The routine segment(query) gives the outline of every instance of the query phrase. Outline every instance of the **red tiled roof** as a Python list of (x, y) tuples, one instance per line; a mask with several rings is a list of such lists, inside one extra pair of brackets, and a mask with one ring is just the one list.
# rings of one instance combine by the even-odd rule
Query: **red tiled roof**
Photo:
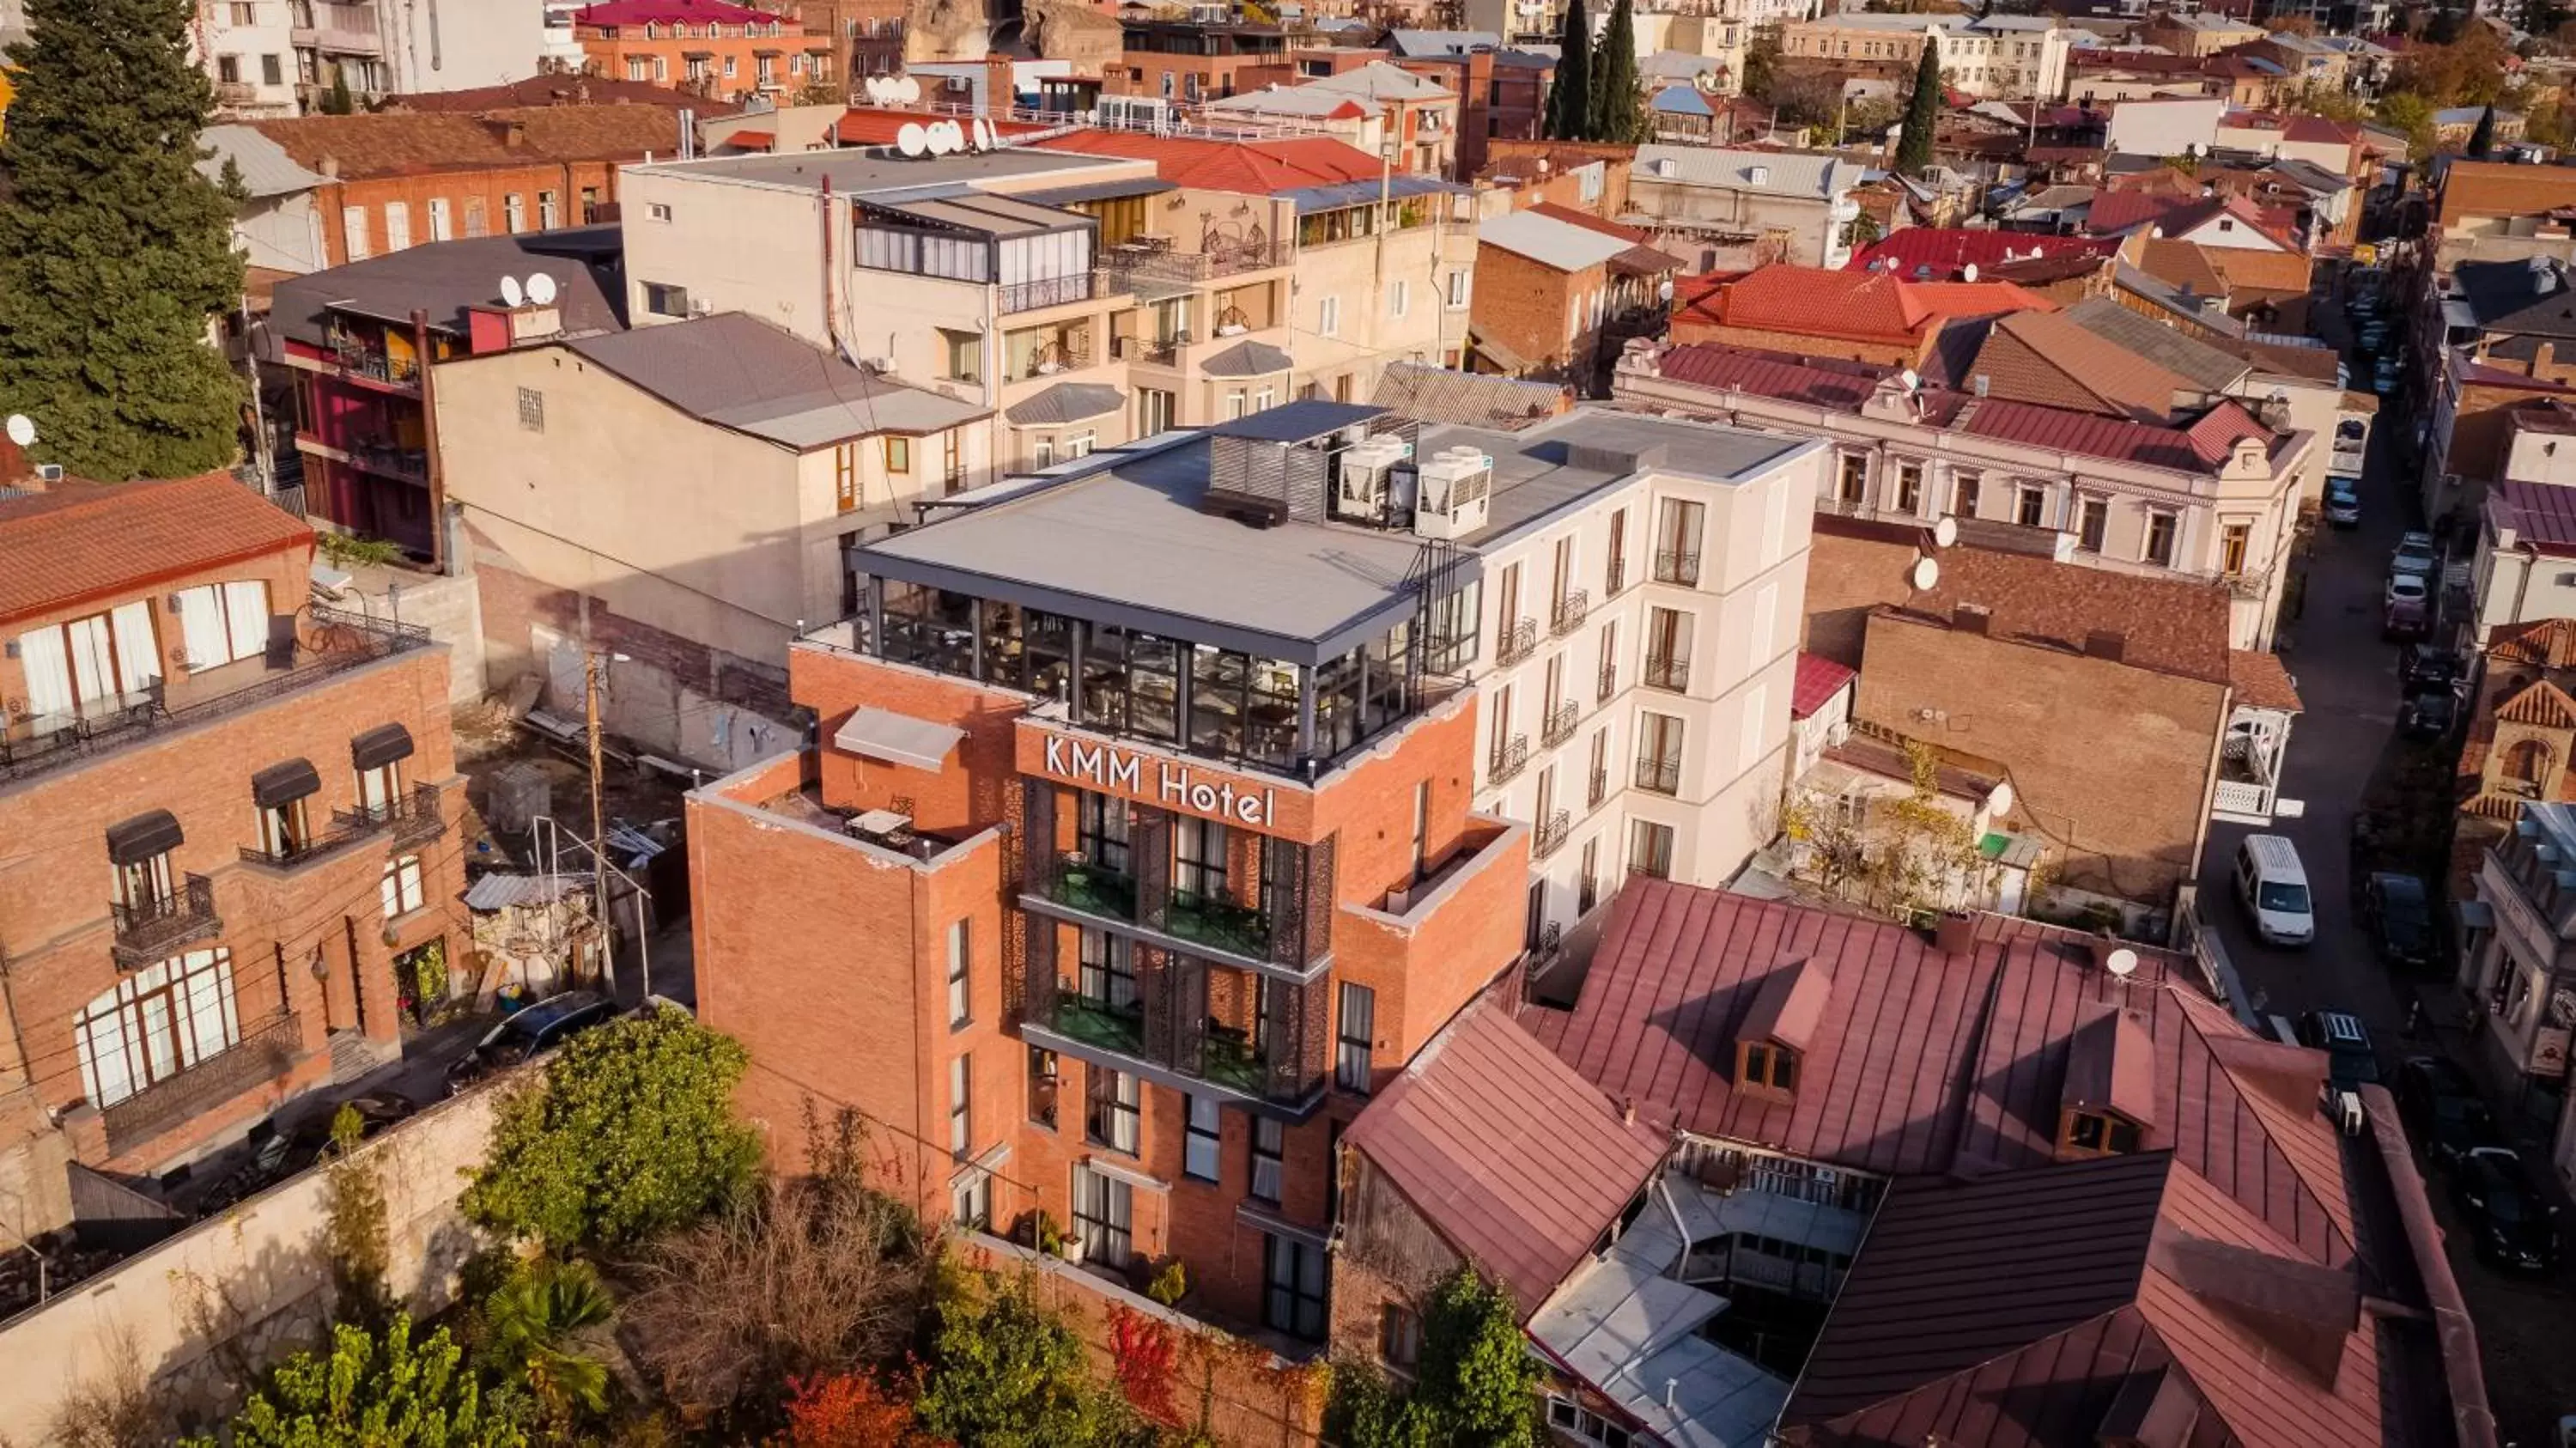
[(2284, 141), (2310, 143), (2356, 143), (2362, 134), (2357, 124), (2338, 123), (2319, 116), (2301, 113), (2291, 117), (2284, 128)]
[(188, 479), (105, 484), (74, 480), (52, 485), (45, 493), (0, 501), (0, 620), (21, 618), (145, 588), (154, 580), (174, 578), (312, 543), (312, 529), (226, 474), (212, 473)]
[(395, 95), (389, 102), (389, 108), (417, 112), (477, 113), (498, 108), (598, 104), (650, 105), (672, 110), (689, 109), (702, 119), (735, 115), (743, 108), (738, 104), (659, 85), (594, 76), (543, 74), (501, 84), (455, 91)]
[[(2141, 1126), (2146, 1150), (2166, 1150), (2214, 1182), (2300, 1258), (2334, 1267), (2353, 1259), (2354, 1230), (2337, 1137), (2320, 1108), (2326, 1065), (2321, 1053), (2256, 1040), (2198, 990), (2186, 961), (2149, 948), (2125, 983), (2094, 964), (2090, 939), (2017, 920), (1981, 916), (1974, 950), (1950, 955), (1901, 925), (1639, 877), (1617, 899), (1575, 1010), (1531, 1016), (1539, 1037), (1604, 1092), (1670, 1108), (1682, 1129), (1861, 1170), (1908, 1176), (1975, 1175), (2052, 1161), (2069, 1050), (2080, 1023), (2106, 1004), (2137, 1012), (2155, 1050), (2154, 1120)], [(1734, 1091), (1735, 1046), (1764, 979), (1789, 962), (1814, 962), (1833, 983), (1790, 1102)]]
[(2102, 238), (2010, 233), (1991, 229), (1909, 227), (1894, 232), (1859, 252), (1849, 264), (1849, 270), (1888, 270), (1910, 279), (1927, 266), (1932, 279), (1949, 280), (1967, 265), (1976, 265), (1983, 271), (2011, 262), (2043, 257), (2108, 257), (2116, 251), (2116, 243)]
[(2023, 311), (2054, 311), (2056, 303), (2009, 282), (1915, 282), (1891, 273), (1824, 269), (1780, 263), (1760, 268), (1724, 286), (1714, 298), (1696, 305), (1724, 325), (1763, 331), (1908, 343), (1919, 338), (1925, 328), (1958, 318), (1983, 317)]
[(440, 112), (392, 112), (338, 116), (316, 115), (248, 123), (307, 169), (322, 170), (327, 157), (342, 177), (353, 180), (402, 175), (422, 175), (580, 160), (633, 161), (650, 154), (674, 154), (679, 140), (675, 112), (661, 107), (613, 103), (502, 108), (471, 115)]
[(1343, 1140), (1362, 1153), (1453, 1246), (1513, 1289), (1524, 1315), (1535, 1311), (1617, 1218), (1665, 1154), (1666, 1133), (1648, 1124), (1624, 1121), (1618, 1108), (1524, 1030), (1497, 1000), (1470, 1005), (1350, 1126)]
[(2234, 650), (2229, 655), (2229, 675), (2237, 702), (2255, 707), (2295, 712), (2303, 710), (2303, 703), (2279, 655), (2270, 652)]
[(1087, 129), (1037, 140), (1029, 143), (1056, 151), (1154, 161), (1160, 179), (1180, 186), (1261, 196), (1321, 185), (1377, 179), (1381, 171), (1378, 159), (1337, 139), (1313, 138), (1255, 141), (1230, 141), (1151, 135), (1137, 132)]
[(2193, 199), (2158, 190), (2116, 189), (2098, 193), (2087, 213), (2085, 224), (2094, 235), (2107, 237), (2151, 224), (2160, 224), (2170, 215), (2197, 204)]
[(1659, 360), (1661, 376), (1695, 385), (1748, 392), (1768, 397), (1855, 410), (1872, 395), (1881, 379), (1897, 370), (1855, 363), (1832, 369), (1807, 364), (1796, 358), (1713, 344), (1702, 344), (1669, 349)]
[(2555, 669), (2576, 668), (2576, 620), (2552, 618), (2498, 626), (2490, 631), (2486, 647), (2491, 659)]
[(1811, 717), (1857, 676), (1857, 671), (1835, 660), (1801, 651), (1796, 658), (1791, 707), (1793, 718), (1802, 720)]
[(708, 24), (750, 24), (781, 20), (790, 27), (802, 27), (794, 15), (783, 16), (718, 0), (605, 0), (574, 12), (574, 23), (599, 26), (642, 25), (648, 23), (703, 25)]

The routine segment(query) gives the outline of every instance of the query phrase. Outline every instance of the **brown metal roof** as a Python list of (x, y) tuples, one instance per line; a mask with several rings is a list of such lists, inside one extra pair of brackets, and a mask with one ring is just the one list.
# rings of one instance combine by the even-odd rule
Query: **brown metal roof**
[(1739, 1039), (1768, 1039), (1802, 1052), (1810, 1047), (1832, 989), (1832, 977), (1824, 964), (1803, 960), (1771, 974), (1760, 985), (1746, 1019), (1739, 1031)]
[(1495, 1002), (1474, 1005), (1410, 1063), (1405, 1073), (1353, 1122), (1344, 1139), (1385, 1175), (1440, 1234), (1483, 1270), (1511, 1286), (1524, 1314), (1535, 1310), (1602, 1236), (1647, 1180), (1666, 1150), (1666, 1133), (1641, 1122), (1625, 1121), (1611, 1101), (1550, 1053)]

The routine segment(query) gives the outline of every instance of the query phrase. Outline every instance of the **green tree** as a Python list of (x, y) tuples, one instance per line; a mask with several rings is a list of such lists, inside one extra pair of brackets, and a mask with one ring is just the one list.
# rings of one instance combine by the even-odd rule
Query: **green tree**
[(354, 114), (356, 109), (355, 101), (348, 82), (346, 70), (335, 64), (332, 69), (331, 84), (320, 104), (322, 114), (342, 116)]
[(0, 212), (0, 413), (23, 412), (37, 421), (40, 457), (104, 480), (186, 475), (228, 465), (237, 455), (242, 385), (207, 339), (210, 318), (239, 304), (244, 270), (230, 240), (234, 201), (196, 168), (213, 99), (210, 84), (188, 58), (184, 39), (195, 9), (190, 0), (27, 0), (27, 38), (7, 51), (15, 92), (0, 153), (0, 177), (12, 195)]
[(1583, 0), (1570, 0), (1564, 16), (1559, 55), (1547, 100), (1542, 129), (1549, 139), (1585, 140), (1589, 129), (1591, 82), (1590, 72), (1591, 34)]
[(1424, 1316), (1418, 1372), (1410, 1397), (1401, 1396), (1369, 1365), (1336, 1365), (1326, 1425), (1346, 1448), (1534, 1448), (1543, 1441), (1537, 1407), (1538, 1366), (1527, 1349), (1515, 1304), (1508, 1291), (1466, 1267), (1440, 1282)]
[(2492, 151), (2496, 127), (2495, 107), (2490, 103), (2484, 107), (2467, 143), (2466, 154), (2473, 159), (2487, 159)]
[(523, 1382), (557, 1425), (567, 1427), (581, 1414), (598, 1414), (606, 1409), (609, 1377), (605, 1362), (585, 1351), (585, 1334), (607, 1322), (614, 1310), (612, 1301), (591, 1265), (541, 1259), (525, 1266), (485, 1301), (482, 1312), (487, 1338), (483, 1350), (499, 1371)]
[(2411, 92), (2398, 91), (2384, 96), (2379, 103), (2378, 117), (2381, 124), (2404, 134), (2409, 138), (2411, 158), (2420, 160), (2429, 155), (2436, 143), (2433, 121), (2434, 106), (2422, 96)]
[(1647, 129), (1642, 99), (1631, 0), (1614, 0), (1594, 62), (1588, 121), (1588, 139), (1626, 144), (1643, 140)]
[(331, 1264), (337, 1317), (372, 1328), (380, 1326), (391, 1316), (389, 1211), (375, 1161), (354, 1156), (363, 1134), (363, 1118), (355, 1106), (344, 1103), (333, 1117), (330, 1149), (334, 1157), (325, 1185), (325, 1248)]
[(760, 1157), (757, 1137), (732, 1117), (729, 1099), (749, 1060), (739, 1043), (702, 1027), (682, 1009), (666, 1006), (576, 1036), (533, 1083), (502, 1105), (485, 1162), (464, 1194), (462, 1207), (474, 1222), (506, 1237), (535, 1239), (555, 1251), (624, 1249), (698, 1218), (731, 1199), (752, 1180)]
[(1742, 75), (1739, 79), (1738, 92), (1745, 97), (1768, 102), (1777, 74), (1782, 51), (1780, 32), (1774, 25), (1757, 28), (1745, 52)]
[(300, 1352), (278, 1367), (230, 1422), (224, 1435), (183, 1441), (183, 1448), (214, 1448), (227, 1439), (231, 1448), (525, 1448), (530, 1440), (521, 1420), (520, 1401), (506, 1393), (486, 1393), (444, 1327), (415, 1343), (409, 1316), (398, 1314), (379, 1336), (350, 1323), (336, 1326), (328, 1353)]
[(1030, 1277), (998, 1278), (978, 1273), (961, 1275), (949, 1285), (940, 1305), (931, 1358), (914, 1410), (921, 1428), (966, 1448), (1077, 1448), (1116, 1441), (1127, 1427), (1120, 1403), (1091, 1380), (1084, 1345), (1071, 1329), (1037, 1302)]
[(1942, 111), (1942, 86), (1937, 47), (1927, 39), (1919, 59), (1895, 161), (1895, 170), (1907, 176), (1920, 176), (1931, 166), (1938, 119)]

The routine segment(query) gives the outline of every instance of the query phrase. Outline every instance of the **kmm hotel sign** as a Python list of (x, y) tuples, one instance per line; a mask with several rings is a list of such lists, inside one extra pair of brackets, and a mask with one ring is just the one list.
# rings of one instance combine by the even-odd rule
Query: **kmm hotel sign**
[(1165, 805), (1265, 829), (1275, 824), (1276, 791), (1271, 788), (1238, 787), (1231, 779), (1204, 779), (1185, 762), (1146, 756), (1104, 744), (1094, 744), (1052, 733), (1045, 737), (1043, 761), (1046, 772), (1064, 779), (1089, 783), (1138, 798), (1151, 798)]

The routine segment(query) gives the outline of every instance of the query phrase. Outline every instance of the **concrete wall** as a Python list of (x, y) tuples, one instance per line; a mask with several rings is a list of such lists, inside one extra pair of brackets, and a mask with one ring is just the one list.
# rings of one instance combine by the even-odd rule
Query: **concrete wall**
[(349, 593), (337, 605), (373, 617), (428, 628), (434, 640), (448, 649), (448, 702), (452, 707), (478, 702), (486, 692), (482, 611), (477, 584), (470, 571), (451, 577), (400, 570), (372, 568), (358, 571)]
[(496, 85), (531, 77), (547, 45), (543, 7), (528, 0), (377, 0), (392, 89), (399, 93), (435, 93)]
[(2181, 155), (2190, 147), (2204, 154), (2214, 145), (2218, 126), (2229, 105), (2223, 98), (2130, 102), (2112, 112), (2106, 135), (2107, 149), (2124, 154), (2158, 156)]
[[(332, 1299), (324, 1245), (328, 1174), (313, 1170), (198, 1225), (0, 1326), (0, 1418), (16, 1443), (37, 1447), (62, 1442), (53, 1422), (71, 1394), (112, 1383), (131, 1368), (140, 1372), (161, 1408), (177, 1423), (205, 1423), (238, 1404), (245, 1379), (322, 1334)], [(362, 1147), (356, 1160), (374, 1164), (387, 1200), (391, 1254), (390, 1285), (417, 1316), (435, 1312), (453, 1300), (457, 1269), (479, 1242), (457, 1209), (460, 1171), (481, 1161), (501, 1091), (482, 1090), (438, 1106)]]

